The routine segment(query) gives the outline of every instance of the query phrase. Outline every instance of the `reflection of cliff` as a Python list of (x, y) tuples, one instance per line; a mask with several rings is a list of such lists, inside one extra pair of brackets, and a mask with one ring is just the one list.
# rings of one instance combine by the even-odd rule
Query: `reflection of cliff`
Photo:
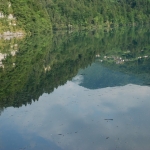
[[(51, 41), (51, 37), (32, 37), (28, 39), (19, 45), (19, 51), (15, 57), (15, 61), (13, 56), (9, 56), (3, 61), (4, 69), (1, 69), (0, 76), (1, 83), (0, 92), (0, 102), (2, 107), (14, 106), (18, 107), (24, 104), (31, 103), (32, 100), (38, 100), (39, 96), (40, 96), (44, 93), (49, 93), (51, 92), (60, 85), (64, 84), (69, 79), (70, 79), (77, 74), (79, 68), (86, 66), (94, 59), (95, 54), (92, 48), (86, 47), (81, 49), (82, 41), (86, 41), (84, 38), (84, 33), (80, 38), (76, 39), (77, 35), (76, 35), (71, 35), (66, 39), (60, 38), (60, 36), (53, 37), (53, 44)], [(15, 67), (12, 67), (12, 61), (15, 65)], [(88, 48), (91, 50), (87, 51), (87, 49)]]
[[(23, 41), (19, 43), (19, 50), (15, 56), (7, 56), (5, 60), (3, 60), (4, 69), (1, 68), (0, 73), (0, 104), (2, 108), (10, 106), (19, 107), (25, 104), (30, 103), (34, 100), (38, 100), (39, 97), (44, 93), (50, 93), (56, 88), (60, 85), (65, 84), (67, 80), (71, 80), (78, 72), (79, 68), (84, 68), (93, 62), (96, 56), (98, 56), (98, 61), (105, 57), (113, 56), (118, 57), (125, 57), (128, 59), (133, 59), (141, 54), (150, 56), (149, 45), (149, 35), (146, 29), (133, 31), (131, 30), (119, 29), (108, 33), (100, 31), (100, 33), (96, 32), (86, 32), (67, 34), (68, 33), (63, 34), (55, 33), (53, 37), (44, 36), (40, 37), (35, 36), (28, 38), (23, 42)], [(116, 66), (114, 62), (111, 59), (107, 61), (103, 61), (101, 65), (108, 67), (112, 64)], [(128, 64), (124, 63), (125, 69), (128, 73), (129, 68), (129, 64), (134, 65), (134, 61)], [(124, 66), (121, 64), (116, 65), (122, 68)], [(148, 64), (145, 60), (144, 66)], [(11, 65), (15, 62), (15, 66)], [(141, 51), (142, 48), (145, 51)], [(130, 53), (126, 52), (130, 51)]]
[[(0, 101), (2, 104), (2, 106), (5, 105), (11, 106), (13, 102), (14, 104), (16, 100), (15, 97), (19, 91), (19, 94), (21, 91), (25, 86), (28, 81), (28, 80), (30, 73), (34, 68), (37, 62), (36, 63), (36, 59), (40, 65), (40, 63), (42, 60), (39, 59), (43, 57), (46, 55), (46, 54), (48, 50), (47, 50), (44, 49), (48, 42), (50, 42), (51, 43), (49, 39), (48, 39), (45, 41), (45, 39), (41, 39), (38, 37), (32, 37), (30, 38), (25, 40), (18, 43), (18, 50), (16, 54), (14, 55), (7, 55), (7, 57), (6, 58), (2, 60), (3, 68), (0, 69), (0, 84), (1, 82), (0, 89)], [(42, 50), (46, 50), (43, 52), (42, 51)], [(47, 43), (44, 43), (46, 42), (47, 40)], [(14, 63), (15, 65), (15, 66), (13, 65)]]
[[(19, 49), (18, 44), (21, 40), (22, 39), (12, 39), (8, 40), (0, 39), (0, 68), (4, 68), (3, 61), (8, 56), (15, 56), (18, 50)], [(16, 63), (11, 64), (14, 66), (15, 64)]]

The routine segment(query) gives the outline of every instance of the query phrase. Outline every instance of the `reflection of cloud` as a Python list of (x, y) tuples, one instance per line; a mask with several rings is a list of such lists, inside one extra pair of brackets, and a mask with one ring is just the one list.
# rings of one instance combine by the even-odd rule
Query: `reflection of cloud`
[(75, 76), (72, 80), (73, 82), (79, 85), (80, 84), (83, 82), (84, 78), (82, 75), (79, 75)]
[[(54, 143), (59, 147), (66, 150), (90, 150), (119, 149), (123, 150), (130, 149), (141, 150), (139, 149), (149, 150), (149, 144), (148, 140), (150, 137), (149, 131), (150, 129), (149, 123), (150, 124), (149, 114), (150, 112), (150, 100), (149, 102), (150, 94), (150, 88), (145, 86), (129, 85), (122, 87), (109, 88), (93, 90), (86, 89), (72, 82), (67, 82), (67, 85), (61, 86), (49, 95), (47, 94), (43, 94), (38, 102), (35, 102), (28, 106), (17, 109), (11, 109), (5, 110), (2, 116), (9, 113), (14, 113), (12, 119), (16, 122), (14, 123), (22, 133), (22, 134), (29, 133), (43, 138), (44, 139)], [(113, 121), (107, 121), (103, 119), (113, 119)]]

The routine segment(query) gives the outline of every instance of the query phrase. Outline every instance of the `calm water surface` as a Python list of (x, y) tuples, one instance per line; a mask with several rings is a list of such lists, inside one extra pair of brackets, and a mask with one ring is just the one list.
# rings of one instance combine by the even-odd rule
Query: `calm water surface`
[(0, 150), (86, 150), (149, 150), (150, 146), (150, 88), (150, 36), (149, 29), (120, 29), (107, 33), (103, 32), (99, 32), (63, 33), (57, 33), (52, 37), (31, 37), (22, 41), (13, 39), (9, 41), (1, 40), (0, 66), (1, 64), (0, 75)]

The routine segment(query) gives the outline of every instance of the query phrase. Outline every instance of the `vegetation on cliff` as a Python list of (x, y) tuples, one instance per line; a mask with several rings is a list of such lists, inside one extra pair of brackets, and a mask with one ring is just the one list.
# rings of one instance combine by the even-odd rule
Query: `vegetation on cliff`
[[(17, 27), (23, 29), (27, 32), (28, 31), (34, 33), (51, 31), (51, 28), (56, 29), (61, 29), (88, 28), (86, 29), (94, 28), (98, 28), (107, 27), (107, 28), (115, 26), (123, 26), (130, 25), (132, 26), (145, 24), (150, 23), (150, 0), (0, 0), (0, 12), (2, 12), (6, 15), (13, 14), (17, 21)], [(10, 2), (12, 6), (8, 8)], [(5, 25), (7, 21), (3, 19)]]
[(3, 27), (2, 31), (13, 31), (17, 29), (19, 29), (23, 30), (28, 33), (29, 32), (33, 33), (50, 32), (51, 30), (51, 25), (46, 9), (44, 8), (43, 7), (40, 1), (41, 0), (1, 0), (0, 5), (0, 13), (5, 16), (3, 17), (1, 17), (0, 20), (1, 21), (0, 25), (1, 29)]
[(69, 28), (67, 29), (79, 27), (80, 28), (91, 28), (96, 27), (98, 28), (103, 27), (118, 26), (135, 25), (139, 24), (143, 25), (144, 24), (149, 23), (150, 17), (150, 0), (43, 0), (40, 2), (42, 2), (47, 11), (49, 15), (49, 17), (53, 26), (53, 28), (59, 29), (60, 28)]

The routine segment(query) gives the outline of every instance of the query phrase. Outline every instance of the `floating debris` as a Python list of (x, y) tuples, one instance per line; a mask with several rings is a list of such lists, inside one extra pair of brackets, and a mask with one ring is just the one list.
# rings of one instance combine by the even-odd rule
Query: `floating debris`
[(83, 73), (81, 74), (79, 75), (87, 75)]
[(114, 120), (112, 119), (103, 119), (106, 120)]

